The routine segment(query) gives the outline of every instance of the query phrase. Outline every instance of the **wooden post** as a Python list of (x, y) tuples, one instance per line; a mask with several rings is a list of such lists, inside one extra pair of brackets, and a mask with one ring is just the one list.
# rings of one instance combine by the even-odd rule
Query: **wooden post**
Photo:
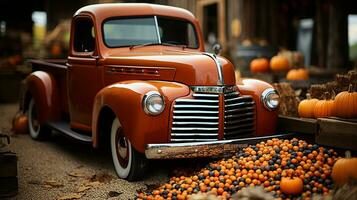
[(329, 20), (328, 35), (328, 39), (327, 66), (329, 69), (348, 68), (348, 31), (347, 14), (343, 6), (344, 2), (336, 0), (331, 0), (329, 8)]
[(270, 33), (270, 37), (268, 41), (273, 45), (278, 46), (279, 42), (279, 35), (282, 33), (278, 30), (280, 29), (278, 22), (279, 20), (278, 9), (278, 5), (277, 0), (272, 0), (269, 2), (269, 6), (268, 9), (270, 10), (269, 14), (270, 28), (269, 26)]
[(326, 7), (328, 6), (322, 2), (324, 2), (324, 0), (317, 0), (316, 3), (316, 31), (317, 35), (316, 39), (316, 43), (317, 49), (316, 47), (317, 53), (317, 63), (318, 67), (321, 67), (326, 68), (327, 51), (327, 47), (328, 39), (327, 41), (328, 31), (328, 17)]

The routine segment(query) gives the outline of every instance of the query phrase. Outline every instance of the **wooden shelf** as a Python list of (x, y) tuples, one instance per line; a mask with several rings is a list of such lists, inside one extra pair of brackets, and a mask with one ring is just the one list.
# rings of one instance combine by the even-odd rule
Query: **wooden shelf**
[(328, 118), (322, 118), (314, 119), (283, 116), (279, 116), (277, 131), (280, 132), (298, 133), (312, 136), (317, 144), (339, 148), (344, 149), (357, 150), (357, 119), (343, 119), (334, 117)]

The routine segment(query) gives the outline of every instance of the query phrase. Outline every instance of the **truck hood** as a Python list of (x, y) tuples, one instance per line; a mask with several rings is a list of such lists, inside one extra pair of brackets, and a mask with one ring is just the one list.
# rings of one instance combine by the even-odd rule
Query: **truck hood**
[[(220, 85), (219, 73), (219, 69), (214, 59), (208, 55), (201, 52), (193, 51), (163, 50), (154, 52), (140, 51), (135, 50), (127, 54), (113, 55), (107, 55), (103, 60), (103, 66), (113, 68), (119, 72), (128, 72), (131, 70), (136, 72), (136, 79), (141, 79), (141, 77), (145, 80), (145, 75), (141, 76), (137, 73), (143, 72), (142, 73), (148, 72), (155, 73), (157, 76), (151, 76), (151, 79), (180, 82), (190, 86), (211, 86)], [(222, 66), (223, 85), (235, 85), (235, 77), (234, 68), (231, 62), (224, 58), (219, 56), (217, 56), (218, 63)]]

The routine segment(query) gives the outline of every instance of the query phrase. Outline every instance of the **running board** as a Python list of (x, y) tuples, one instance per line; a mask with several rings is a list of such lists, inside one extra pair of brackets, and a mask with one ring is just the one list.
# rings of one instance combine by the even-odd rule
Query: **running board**
[(58, 122), (51, 122), (47, 123), (48, 126), (53, 129), (60, 132), (65, 134), (71, 137), (84, 142), (92, 142), (92, 137), (78, 133), (70, 129), (69, 123), (64, 122), (60, 121)]

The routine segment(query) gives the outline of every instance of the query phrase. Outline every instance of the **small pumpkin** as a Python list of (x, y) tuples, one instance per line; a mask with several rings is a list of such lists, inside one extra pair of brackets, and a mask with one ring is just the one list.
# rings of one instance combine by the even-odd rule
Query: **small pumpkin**
[(12, 131), (17, 134), (26, 134), (28, 131), (28, 120), (27, 116), (19, 113), (17, 113), (14, 118), (13, 120), (12, 127)]
[(286, 194), (292, 195), (296, 195), (301, 193), (303, 190), (303, 182), (300, 178), (296, 177), (292, 178), (287, 177), (283, 177), (281, 180), (280, 185), (281, 191)]
[(255, 58), (257, 59), (253, 59), (250, 64), (250, 69), (252, 73), (262, 72), (266, 72), (269, 71), (270, 67), (269, 69), (269, 61), (265, 58)]
[(308, 93), (306, 94), (307, 98), (299, 103), (298, 108), (298, 113), (300, 117), (309, 118), (313, 118), (314, 116), (314, 112), (315, 106), (318, 101), (318, 99), (314, 98), (312, 99), (310, 94)]
[(351, 154), (350, 151), (346, 151), (345, 156), (345, 158), (341, 158), (336, 161), (333, 167), (331, 176), (334, 182), (337, 186), (341, 186), (347, 183), (352, 179), (353, 180), (357, 180), (357, 158), (351, 158)]
[(287, 74), (286, 79), (289, 80), (308, 80), (309, 78), (308, 71), (306, 69), (302, 69), (303, 68), (299, 69), (293, 69), (289, 70), (289, 72)]
[(333, 115), (334, 103), (334, 101), (330, 99), (331, 100), (327, 100), (327, 96), (329, 96), (329, 93), (327, 92), (325, 92), (324, 96), (324, 100), (320, 100), (315, 104), (314, 113), (314, 117), (317, 118), (328, 117)]
[(344, 91), (339, 93), (335, 98), (334, 105), (334, 113), (337, 117), (348, 118), (353, 118), (357, 117), (357, 92), (353, 92), (352, 89), (352, 84), (350, 84), (349, 87), (348, 91)]
[(272, 57), (272, 59), (270, 61), (270, 66), (273, 71), (287, 71), (289, 68), (289, 63), (288, 59), (283, 56), (279, 55)]
[(62, 48), (60, 44), (58, 43), (54, 43), (51, 47), (50, 51), (52, 56), (60, 56), (62, 52)]

